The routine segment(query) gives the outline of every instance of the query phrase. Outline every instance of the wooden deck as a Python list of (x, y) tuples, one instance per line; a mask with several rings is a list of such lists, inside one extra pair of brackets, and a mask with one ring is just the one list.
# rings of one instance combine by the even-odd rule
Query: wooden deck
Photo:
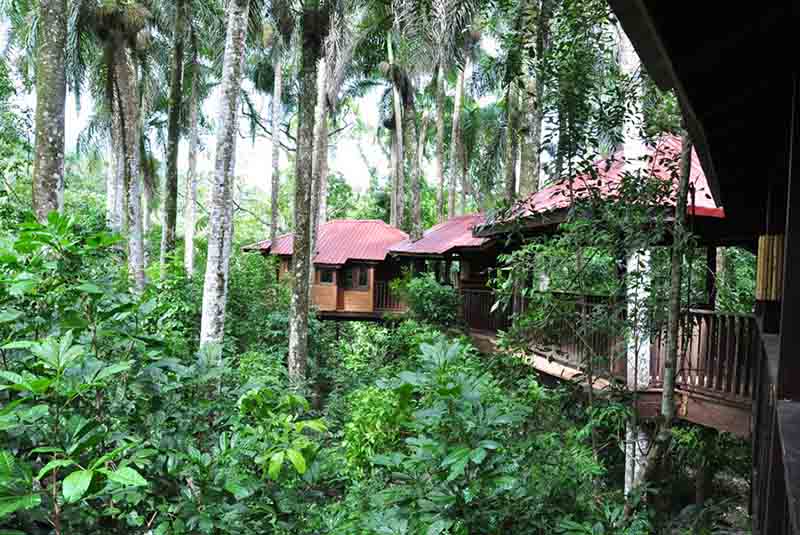
[[(681, 419), (748, 438), (752, 431), (755, 375), (762, 344), (754, 318), (748, 315), (724, 314), (701, 310), (692, 310), (682, 316), (680, 337), (684, 342), (676, 377), (676, 414)], [(587, 354), (604, 355), (624, 354), (624, 343), (617, 338), (595, 336), (579, 344), (567, 334), (553, 344), (532, 344), (522, 357), (527, 363), (540, 372), (559, 379), (585, 381)], [(664, 359), (666, 352), (666, 334), (660, 332), (651, 340), (651, 382), (633, 394), (634, 404), (641, 417), (649, 419), (659, 416), (662, 394)], [(619, 358), (608, 357), (598, 368), (593, 387), (599, 390), (607, 389), (612, 380), (625, 381), (625, 362)], [(470, 324), (470, 334), (477, 348), (485, 353), (495, 352), (496, 330), (485, 322)], [(588, 309), (597, 305), (584, 302), (578, 305)]]

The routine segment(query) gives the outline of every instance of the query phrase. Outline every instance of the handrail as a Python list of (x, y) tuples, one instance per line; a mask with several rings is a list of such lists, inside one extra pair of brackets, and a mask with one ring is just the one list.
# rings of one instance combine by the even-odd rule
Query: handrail
[(377, 310), (385, 310), (402, 311), (406, 309), (406, 306), (401, 297), (397, 295), (392, 291), (389, 283), (385, 281), (376, 281), (374, 291), (374, 308)]

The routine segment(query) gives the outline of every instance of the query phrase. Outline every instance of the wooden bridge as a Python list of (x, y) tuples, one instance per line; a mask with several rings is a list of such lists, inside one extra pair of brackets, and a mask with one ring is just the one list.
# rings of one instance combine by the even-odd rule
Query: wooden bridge
[[(753, 400), (759, 366), (764, 357), (764, 347), (754, 316), (703, 310), (690, 310), (681, 316), (679, 338), (682, 342), (676, 374), (676, 405), (678, 418), (745, 437), (750, 436), (753, 417)], [(570, 296), (571, 302), (575, 307), (575, 314), (560, 326), (557, 321), (553, 331), (563, 334), (546, 343), (534, 341), (524, 358), (538, 371), (566, 379), (585, 378), (591, 358), (593, 374), (602, 379), (593, 382), (595, 388), (607, 388), (614, 380), (625, 385), (627, 365), (625, 361), (626, 345), (624, 339), (599, 332), (590, 332), (579, 338), (575, 333), (575, 317), (591, 317), (598, 307), (609, 306), (600, 299), (584, 296)], [(492, 310), (495, 299), (492, 291), (484, 289), (462, 289), (462, 315), (477, 345), (484, 350), (493, 349), (497, 331), (511, 327), (510, 313), (502, 310)], [(635, 393), (636, 405), (642, 418), (651, 418), (659, 415), (664, 375), (664, 361), (667, 351), (666, 331), (657, 331), (650, 339), (650, 381)]]

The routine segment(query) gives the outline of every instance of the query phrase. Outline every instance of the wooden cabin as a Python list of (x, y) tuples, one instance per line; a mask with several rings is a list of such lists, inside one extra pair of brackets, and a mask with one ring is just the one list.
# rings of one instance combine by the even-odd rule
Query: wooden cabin
[(797, 49), (796, 29), (800, 20), (800, 3), (785, 0), (757, 6), (728, 3), (723, 10), (714, 2), (659, 2), (652, 0), (608, 0), (653, 81), (663, 90), (674, 89), (681, 103), (690, 132), (715, 198), (725, 207), (726, 218), (715, 226), (718, 243), (738, 244), (758, 252), (757, 305), (750, 343), (752, 360), (747, 362), (751, 376), (753, 476), (751, 486), (751, 511), (755, 535), (800, 534), (800, 328), (800, 123), (800, 63), (791, 51)]
[[(441, 281), (455, 286), (461, 295), (462, 301), (460, 313), (467, 326), (476, 331), (495, 331), (508, 326), (508, 315), (501, 311), (491, 312), (495, 297), (489, 285), (492, 272), (497, 266), (501, 250), (499, 242), (492, 238), (473, 236), (473, 229), (485, 223), (484, 214), (468, 214), (451, 218), (427, 230), (421, 239), (416, 241), (406, 240), (391, 247), (390, 252), (393, 256), (415, 262), (425, 261), (443, 263), (445, 268), (436, 272), (449, 274)], [(454, 262), (458, 267), (454, 279), (451, 279), (451, 266)]]
[[(321, 225), (317, 239), (317, 247), (313, 257), (314, 271), (311, 293), (312, 304), (321, 318), (336, 319), (378, 319), (389, 313), (405, 312), (407, 306), (391, 291), (390, 282), (402, 276), (403, 262), (388, 255), (389, 247), (408, 238), (406, 233), (379, 220), (334, 220)], [(245, 247), (245, 250), (279, 257), (277, 278), (283, 280), (290, 276), (293, 247), (293, 234), (284, 234), (276, 239), (275, 244), (267, 240)]]

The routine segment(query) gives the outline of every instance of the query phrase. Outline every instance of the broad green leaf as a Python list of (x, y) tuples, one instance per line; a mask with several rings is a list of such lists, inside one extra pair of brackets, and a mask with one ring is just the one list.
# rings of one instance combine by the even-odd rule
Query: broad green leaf
[(327, 430), (327, 428), (324, 423), (320, 420), (308, 420), (297, 423), (297, 428), (298, 432), (302, 432), (305, 429), (310, 429), (317, 432), (323, 432)]
[(293, 449), (287, 449), (286, 454), (289, 459), (299, 474), (304, 474), (307, 468), (305, 459), (302, 454), (298, 451)]
[(0, 348), (5, 350), (12, 349), (29, 349), (35, 343), (30, 341), (16, 341), (5, 344)]
[(1, 519), (17, 511), (29, 509), (36, 507), (41, 503), (41, 496), (38, 494), (31, 494), (24, 496), (20, 496), (0, 497), (0, 519)]
[(96, 285), (92, 283), (87, 282), (80, 285), (75, 288), (75, 289), (84, 293), (99, 295), (104, 293), (103, 289)]
[(25, 385), (26, 381), (22, 376), (13, 372), (5, 371), (0, 371), (0, 379), (4, 379), (7, 385)]
[(15, 309), (6, 309), (4, 310), (0, 310), (0, 323), (6, 323), (14, 321), (21, 317), (23, 314), (23, 312)]
[(426, 535), (438, 535), (447, 529), (453, 524), (453, 520), (439, 519), (429, 526)]
[(441, 466), (444, 467), (451, 465), (464, 459), (468, 456), (470, 452), (469, 448), (462, 447), (452, 452), (442, 461)]
[(108, 366), (98, 371), (94, 378), (93, 382), (100, 382), (112, 376), (126, 371), (131, 368), (132, 362), (130, 361), (125, 361)]
[(80, 500), (84, 495), (90, 486), (94, 472), (90, 470), (77, 470), (66, 477), (62, 483), (62, 493), (67, 503), (74, 503)]
[(487, 450), (482, 448), (475, 448), (470, 454), (470, 460), (475, 464), (481, 464), (487, 455)]
[(495, 441), (489, 440), (483, 440), (478, 443), (479, 447), (492, 450), (499, 449), (501, 446), (501, 444)]
[(146, 486), (147, 482), (135, 469), (126, 466), (119, 468), (115, 471), (108, 474), (108, 479), (124, 486)]
[(39, 472), (36, 477), (37, 480), (40, 480), (52, 471), (58, 468), (66, 467), (75, 464), (72, 460), (68, 459), (54, 459), (47, 463)]
[(277, 480), (281, 470), (284, 460), (286, 454), (282, 451), (273, 454), (270, 458), (268, 470), (268, 474), (271, 479)]

